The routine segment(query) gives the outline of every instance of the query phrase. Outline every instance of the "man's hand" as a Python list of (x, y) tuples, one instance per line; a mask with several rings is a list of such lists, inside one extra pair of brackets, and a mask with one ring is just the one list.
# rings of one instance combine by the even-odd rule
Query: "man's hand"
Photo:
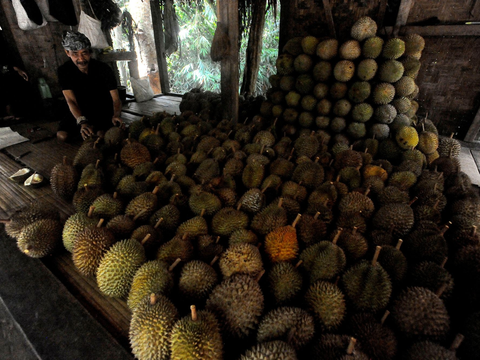
[(123, 129), (124, 128), (124, 124), (122, 119), (119, 117), (114, 117), (116, 116), (112, 117), (112, 124), (113, 122), (114, 126), (117, 126)]
[(13, 67), (14, 69), (19, 75), (20, 76), (26, 81), (28, 81), (28, 76), (26, 72), (21, 69), (17, 67)]
[(92, 136), (94, 133), (92, 127), (88, 124), (82, 124), (81, 127), (80, 132), (83, 140), (84, 140), (90, 136)]

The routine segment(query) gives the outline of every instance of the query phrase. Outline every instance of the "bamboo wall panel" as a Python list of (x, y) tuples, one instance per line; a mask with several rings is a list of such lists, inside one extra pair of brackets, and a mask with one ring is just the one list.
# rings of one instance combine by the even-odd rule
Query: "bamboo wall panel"
[(426, 46), (421, 58), (422, 66), (418, 77), (416, 81), (420, 88), (418, 100), (420, 107), (419, 113), (424, 114), (428, 110), (430, 119), (435, 122), (441, 134), (449, 135), (453, 132), (456, 138), (463, 139), (480, 105), (480, 63), (477, 58), (480, 53), (480, 39), (467, 37), (463, 38), (451, 37), (431, 37), (426, 39)]
[(475, 3), (479, 0), (445, 0), (441, 1), (421, 0), (416, 0), (410, 12), (408, 20), (408, 24), (420, 22), (424, 21), (433, 17), (437, 17), (440, 22), (445, 23), (473, 21), (473, 20), (480, 21), (480, 14), (475, 14)]

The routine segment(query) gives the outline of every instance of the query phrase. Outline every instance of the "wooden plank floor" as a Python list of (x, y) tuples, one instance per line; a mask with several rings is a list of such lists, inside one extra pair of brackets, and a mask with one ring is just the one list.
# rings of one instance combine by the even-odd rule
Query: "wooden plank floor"
[(170, 114), (180, 114), (179, 105), (182, 99), (180, 96), (163, 95), (154, 98), (148, 101), (139, 103), (135, 102), (130, 102), (123, 106), (123, 111), (126, 112), (141, 115), (147, 115), (149, 116), (156, 112), (160, 112), (165, 111)]

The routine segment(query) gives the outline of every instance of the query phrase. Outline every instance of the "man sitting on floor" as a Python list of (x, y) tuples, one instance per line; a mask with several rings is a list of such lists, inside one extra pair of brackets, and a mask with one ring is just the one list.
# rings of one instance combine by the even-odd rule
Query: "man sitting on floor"
[(91, 44), (88, 38), (82, 33), (71, 31), (65, 31), (63, 37), (62, 44), (67, 55), (71, 59), (58, 68), (59, 81), (65, 98), (70, 111), (73, 116), (61, 120), (57, 134), (57, 138), (63, 141), (79, 131), (83, 139), (95, 134), (103, 137), (104, 132), (113, 125), (118, 126), (123, 126), (123, 122), (120, 117), (122, 104), (118, 93), (116, 80), (112, 69), (106, 64), (91, 58)]

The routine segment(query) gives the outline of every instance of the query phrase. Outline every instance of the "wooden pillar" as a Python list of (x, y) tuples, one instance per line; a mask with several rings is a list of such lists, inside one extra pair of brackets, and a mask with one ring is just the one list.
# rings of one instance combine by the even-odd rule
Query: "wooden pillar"
[(396, 22), (394, 29), (394, 36), (398, 36), (401, 27), (406, 25), (408, 20), (409, 13), (413, 5), (415, 0), (401, 0), (398, 13), (397, 15)]
[(464, 141), (469, 142), (473, 142), (477, 139), (478, 133), (480, 130), (480, 108), (479, 108), (474, 119), (473, 120), (467, 133), (464, 139)]
[(166, 62), (166, 57), (164, 36), (162, 14), (159, 0), (150, 0), (150, 5), (152, 16), (152, 20), (155, 43), (159, 73), (161, 89), (162, 93), (165, 94), (170, 92), (168, 73), (168, 70)]
[(246, 53), (246, 60), (241, 90), (241, 93), (247, 95), (253, 95), (255, 92), (255, 88), (258, 76), (258, 72), (260, 67), (261, 56), (263, 41), (262, 42), (264, 32), (266, 8), (266, 0), (258, 0), (253, 2), (252, 7), (252, 20)]
[(238, 120), (239, 98), (239, 35), (238, 0), (217, 0), (219, 3), (219, 8), (221, 15), (222, 22), (226, 23), (228, 30), (228, 34), (230, 42), (230, 51), (221, 62), (221, 94), (223, 109), (223, 119), (230, 119), (236, 124)]

